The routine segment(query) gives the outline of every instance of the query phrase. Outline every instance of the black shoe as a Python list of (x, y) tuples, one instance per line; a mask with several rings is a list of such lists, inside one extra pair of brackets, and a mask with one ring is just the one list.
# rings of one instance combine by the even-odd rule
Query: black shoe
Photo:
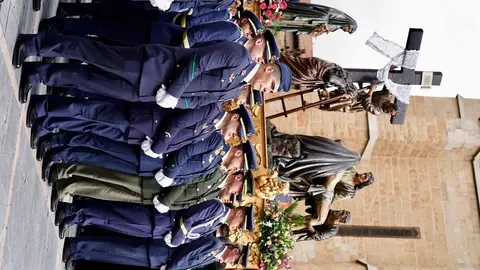
[(39, 136), (38, 126), (37, 121), (34, 123), (33, 123), (31, 128), (30, 145), (31, 149), (36, 149), (38, 144)]
[(57, 192), (56, 185), (52, 185), (50, 200), (50, 210), (53, 212), (55, 212), (57, 208), (59, 201), (58, 193)]
[(48, 168), (47, 169), (46, 174), (47, 184), (50, 186), (55, 185), (58, 179), (58, 177), (57, 173), (56, 173), (51, 170), (54, 170), (54, 164), (53, 164)]
[(42, 161), (43, 157), (42, 153), (41, 152), (41, 148), (37, 148), (36, 151), (36, 160), (38, 161)]
[(29, 77), (29, 71), (24, 67), (22, 70), (20, 84), (19, 83), (18, 98), (19, 102), (22, 103), (22, 104), (27, 102), (29, 93), (33, 86), (30, 82)]
[(49, 22), (48, 23), (47, 19), (42, 19), (39, 24), (38, 30), (37, 32), (38, 34), (42, 33), (46, 34), (47, 32), (48, 34), (51, 28)]
[(73, 260), (73, 258), (69, 258), (68, 258), (66, 263), (65, 261), (65, 270), (75, 270), (76, 268), (76, 261)]
[(36, 159), (39, 161), (42, 161), (44, 156), (45, 156), (46, 152), (43, 151), (46, 149), (42, 149), (42, 144), (46, 143), (45, 142), (50, 140), (50, 134), (48, 134), (43, 136), (38, 139), (37, 145), (41, 147), (37, 147), (36, 155)]
[(59, 203), (58, 204), (57, 209), (55, 213), (55, 217), (54, 222), (56, 226), (59, 226), (63, 221), (66, 216), (65, 212), (66, 204), (66, 203), (61, 202)]
[(41, 0), (33, 0), (32, 5), (33, 3), (33, 10), (35, 11), (39, 11), (41, 8), (42, 3)]
[(59, 228), (59, 237), (60, 239), (64, 239), (67, 234), (70, 230), (71, 227), (69, 226), (67, 221), (62, 221), (59, 225), (58, 230)]
[(61, 18), (65, 18), (69, 16), (69, 15), (66, 9), (61, 7), (59, 7), (57, 8), (56, 17)]
[(44, 156), (46, 156), (52, 149), (52, 145), (50, 141), (48, 141), (49, 136), (45, 139), (42, 138), (42, 141), (39, 148), (40, 156), (40, 160), (42, 160)]
[(52, 154), (48, 154), (43, 157), (42, 164), (42, 178), (45, 182), (50, 176), (50, 172), (51, 168), (53, 165)]
[[(65, 239), (62, 254), (62, 260), (63, 262), (67, 262), (71, 254), (71, 242), (72, 238), (68, 237), (66, 238)], [(66, 268), (67, 270), (67, 267)]]
[(20, 34), (19, 34), (17, 38), (13, 53), (12, 60), (12, 64), (16, 69), (20, 68), (25, 60), (28, 56), (26, 45), (26, 42), (27, 38), (32, 35)]
[(36, 103), (34, 100), (30, 100), (30, 101), (27, 108), (26, 122), (26, 126), (29, 128), (31, 128), (36, 120), (37, 118), (37, 116), (35, 108)]

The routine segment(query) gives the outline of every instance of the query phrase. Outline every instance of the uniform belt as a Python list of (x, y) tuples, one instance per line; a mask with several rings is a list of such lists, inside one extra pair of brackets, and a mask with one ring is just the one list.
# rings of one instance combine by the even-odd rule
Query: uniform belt
[(186, 26), (187, 15), (183, 15), (181, 18), (180, 25), (181, 27), (185, 28)]
[(190, 48), (190, 45), (188, 39), (188, 30), (186, 30), (185, 32), (184, 30), (183, 37), (183, 42), (184, 48), (188, 48), (186, 49)]
[(184, 234), (185, 235), (189, 234), (188, 233), (188, 231), (185, 226), (184, 223), (183, 217), (181, 217), (180, 220), (180, 227), (182, 231)]

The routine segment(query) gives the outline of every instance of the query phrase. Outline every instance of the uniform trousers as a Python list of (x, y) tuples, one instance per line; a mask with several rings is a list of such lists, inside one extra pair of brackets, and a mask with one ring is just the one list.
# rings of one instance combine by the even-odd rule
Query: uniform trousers
[(74, 163), (68, 164), (56, 164), (52, 172), (57, 174), (57, 180), (55, 183), (59, 199), (69, 195), (75, 195), (102, 200), (110, 201), (127, 202), (141, 204), (153, 204), (152, 201), (154, 195), (161, 192), (162, 188), (153, 177), (143, 177), (133, 174), (129, 174), (101, 167), (86, 166), (82, 164)]
[(195, 47), (199, 44), (224, 40), (235, 41), (241, 37), (241, 32), (236, 24), (224, 21), (219, 21), (193, 26), (188, 29), (172, 23), (155, 22), (147, 21), (128, 21), (89, 19), (72, 19), (50, 18), (42, 22), (49, 26), (48, 31), (49, 34), (63, 35), (71, 35), (83, 37), (94, 37), (110, 45), (131, 46), (137, 46), (145, 44), (161, 44), (186, 48)]
[(177, 211), (170, 211), (167, 213), (160, 214), (151, 206), (145, 206), (137, 204), (114, 202), (95, 200), (75, 200), (74, 204), (65, 204), (65, 219), (62, 221), (69, 225), (78, 224), (83, 227), (88, 226), (93, 226), (98, 227), (123, 234), (136, 237), (146, 238), (163, 239), (166, 234), (171, 231), (172, 225), (172, 221), (175, 217)]
[[(107, 3), (67, 3), (61, 2), (58, 4), (57, 15), (64, 17), (80, 16), (91, 17), (101, 19), (119, 20), (120, 19), (128, 21), (145, 20), (171, 22), (177, 13), (167, 13), (159, 11), (158, 8), (153, 7), (150, 3), (131, 1), (115, 1), (115, 4)], [(108, 12), (104, 11), (108, 10)]]
[(58, 197), (61, 199), (68, 195), (80, 196), (85, 197), (108, 201), (126, 202), (140, 204), (151, 205), (153, 197), (158, 194), (160, 203), (170, 207), (170, 210), (179, 210), (188, 208), (201, 202), (215, 198), (220, 190), (218, 187), (225, 181), (226, 174), (219, 169), (212, 173), (192, 179), (188, 184), (186, 184), (164, 188), (157, 183), (153, 177), (141, 177), (137, 175), (123, 173), (121, 172), (98, 167), (75, 163), (71, 164), (61, 164), (56, 164), (52, 172), (57, 174), (58, 180), (54, 183), (57, 191)]
[(131, 145), (111, 140), (105, 137), (86, 132), (86, 133), (62, 132), (58, 133), (55, 133), (43, 138), (49, 141), (52, 148), (56, 153), (69, 147), (75, 148), (84, 147), (98, 151), (101, 151), (115, 157), (123, 160), (131, 164), (138, 164), (138, 159), (140, 148), (135, 145)]
[[(139, 176), (139, 162), (138, 157), (135, 161), (135, 158), (139, 155), (135, 154), (129, 158), (130, 161), (117, 157), (113, 156), (108, 153), (98, 150), (92, 149), (88, 147), (68, 147), (64, 148), (57, 148), (52, 151), (52, 159), (53, 163), (80, 163), (88, 165), (96, 166), (100, 165), (105, 168)], [(155, 159), (149, 158), (149, 162), (154, 163), (159, 160), (158, 170), (163, 167), (163, 161), (162, 159)], [(155, 175), (155, 170), (150, 172), (142, 172), (141, 175)]]
[(85, 260), (109, 263), (124, 264), (135, 266), (140, 266), (158, 269), (163, 265), (166, 265), (174, 250), (168, 247), (163, 240), (158, 240), (143, 238), (135, 238), (105, 237), (94, 236), (92, 237), (84, 236), (70, 239), (70, 254), (69, 258), (76, 260), (84, 259)]
[[(127, 265), (113, 264), (97, 262), (84, 260), (79, 260), (75, 261), (75, 270), (90, 270), (95, 269), (95, 270), (99, 269), (104, 270), (150, 270), (150, 268), (148, 267), (132, 266)], [(214, 268), (212, 268), (212, 270), (217, 270)]]

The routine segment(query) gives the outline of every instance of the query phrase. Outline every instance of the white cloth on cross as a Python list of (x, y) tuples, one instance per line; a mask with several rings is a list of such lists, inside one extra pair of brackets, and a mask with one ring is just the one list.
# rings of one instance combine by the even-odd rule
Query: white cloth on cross
[(388, 78), (391, 66), (393, 65), (409, 69), (415, 70), (419, 53), (419, 50), (407, 50), (394, 42), (387, 40), (374, 32), (374, 34), (367, 40), (366, 45), (381, 54), (390, 59), (390, 60), (385, 67), (377, 72), (377, 78), (381, 81), (385, 82), (385, 85), (390, 92), (399, 100), (403, 103), (408, 104), (411, 90), (411, 85), (398, 84)]

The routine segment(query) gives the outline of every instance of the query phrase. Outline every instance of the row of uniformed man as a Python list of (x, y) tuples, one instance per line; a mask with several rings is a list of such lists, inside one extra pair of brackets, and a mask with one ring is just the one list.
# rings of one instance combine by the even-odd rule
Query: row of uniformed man
[[(249, 138), (256, 134), (249, 108), (261, 102), (261, 92), (285, 92), (290, 89), (291, 71), (285, 64), (277, 62), (280, 52), (272, 33), (264, 29), (260, 20), (251, 12), (241, 8), (230, 10), (233, 0), (152, 0), (153, 7), (149, 2), (98, 0), (93, 3), (60, 3), (56, 17), (43, 20), (37, 35), (20, 35), (15, 46), (12, 62), (16, 68), (23, 67), (18, 99), (25, 104), (31, 89), (38, 84), (47, 85), (47, 95), (31, 95), (26, 120), (31, 130), (31, 148), (37, 148), (37, 159), (42, 161), (42, 177), (52, 185), (51, 205), (62, 239), (70, 227), (103, 229), (100, 236), (84, 235), (66, 239), (63, 254), (67, 269), (87, 263), (88, 267), (107, 269), (123, 265), (129, 269), (153, 268), (168, 269), (190, 269), (208, 267), (215, 263), (240, 264), (247, 268), (249, 248), (224, 242), (231, 233), (241, 229), (253, 230), (253, 207), (232, 207), (234, 201), (242, 201), (242, 194), (253, 195), (254, 183), (251, 171), (257, 169), (256, 152)], [(233, 100), (241, 106), (232, 111), (226, 111), (222, 105)], [(43, 56), (43, 62), (24, 62), (28, 56)], [(54, 57), (68, 58), (68, 63), (55, 63)], [(60, 202), (71, 196), (74, 201), (70, 204)], [(122, 235), (109, 235), (105, 232), (114, 232)]]

